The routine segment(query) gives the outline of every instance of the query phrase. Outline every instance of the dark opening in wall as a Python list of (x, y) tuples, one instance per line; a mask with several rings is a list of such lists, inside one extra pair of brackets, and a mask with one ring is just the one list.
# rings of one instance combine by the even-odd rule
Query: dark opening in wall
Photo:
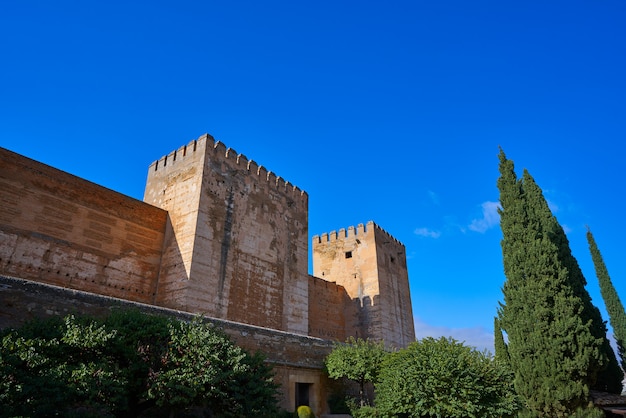
[(348, 258), (352, 258), (352, 253), (351, 251), (347, 251), (345, 254), (345, 258), (348, 259)]
[(296, 408), (299, 406), (310, 406), (310, 393), (312, 385), (311, 383), (296, 383), (296, 389), (295, 393), (296, 397)]

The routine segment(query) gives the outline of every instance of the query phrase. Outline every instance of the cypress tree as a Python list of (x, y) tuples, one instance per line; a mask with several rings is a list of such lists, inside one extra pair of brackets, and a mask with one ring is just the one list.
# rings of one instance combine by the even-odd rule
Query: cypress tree
[(600, 352), (602, 340), (594, 336), (590, 328), (591, 322), (582, 319), (585, 304), (573, 287), (569, 271), (560, 256), (561, 249), (552, 239), (554, 235), (544, 229), (548, 221), (543, 205), (547, 206), (542, 195), (533, 189), (534, 183), (528, 174), (520, 181), (515, 174), (513, 162), (500, 150), (500, 176), (498, 186), (500, 192), (503, 263), (506, 280), (503, 286), (504, 302), (500, 304), (499, 319), (502, 328), (508, 335), (508, 352), (516, 390), (532, 415), (543, 417), (565, 417), (588, 404), (589, 386), (604, 359)]
[(618, 394), (622, 391), (623, 372), (620, 368), (613, 350), (607, 337), (607, 330), (605, 322), (602, 318), (600, 311), (592, 302), (591, 297), (586, 289), (587, 282), (576, 259), (572, 254), (567, 236), (556, 218), (552, 213), (541, 190), (527, 170), (524, 170), (522, 182), (528, 202), (534, 202), (528, 209), (533, 212), (528, 216), (538, 219), (541, 223), (540, 227), (545, 235), (557, 246), (559, 260), (568, 271), (570, 283), (575, 295), (580, 298), (583, 304), (581, 315), (583, 322), (590, 322), (590, 330), (593, 336), (601, 341), (600, 353), (602, 357), (597, 363), (591, 363), (588, 384), (591, 389)]
[(495, 359), (505, 365), (509, 366), (509, 359), (508, 350), (505, 342), (500, 324), (498, 317), (494, 317), (494, 337)]
[(617, 344), (619, 358), (622, 368), (626, 368), (626, 354), (625, 350), (626, 340), (626, 313), (618, 295), (613, 285), (602, 256), (598, 248), (594, 238), (589, 228), (587, 234), (587, 238), (596, 273), (598, 279), (602, 297), (612, 326)]

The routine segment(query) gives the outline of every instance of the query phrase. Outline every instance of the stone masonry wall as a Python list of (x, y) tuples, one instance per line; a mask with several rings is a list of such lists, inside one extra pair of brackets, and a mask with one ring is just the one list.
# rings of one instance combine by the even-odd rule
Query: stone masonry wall
[(371, 222), (366, 225), (360, 224), (357, 228), (351, 227), (313, 237), (313, 275), (334, 282), (344, 287), (348, 295), (358, 306), (358, 314), (346, 323), (347, 333), (356, 337), (380, 339), (381, 335), (378, 305), (374, 305), (374, 300), (380, 293), (377, 267), (377, 257), (374, 231), (375, 225)]
[(13, 326), (32, 316), (64, 315), (71, 312), (104, 314), (114, 305), (129, 306), (140, 303), (142, 308), (187, 318), (196, 313), (209, 317), (245, 349), (263, 351), (274, 365), (283, 388), (283, 407), (293, 410), (295, 386), (311, 385), (310, 401), (317, 413), (326, 411), (326, 381), (322, 371), (323, 359), (332, 347), (331, 340), (343, 341), (349, 336), (386, 340), (387, 344), (402, 347), (415, 339), (404, 246), (372, 222), (313, 238), (313, 276), (308, 276), (308, 195), (251, 160), (205, 135), (156, 161), (149, 169), (144, 203), (4, 149), (0, 147), (0, 276), (17, 277), (21, 280), (0, 277), (0, 327)]
[(355, 322), (358, 315), (358, 301), (352, 300), (346, 291), (344, 287), (333, 282), (318, 278), (313, 276), (309, 276), (309, 335), (312, 336), (343, 342), (350, 336), (356, 336), (353, 331), (347, 328), (346, 324)]
[(151, 304), (155, 297), (167, 212), (4, 149), (0, 149), (0, 274), (11, 275), (70, 288), (79, 289)]
[(415, 340), (415, 332), (406, 260), (406, 253), (404, 245), (378, 226), (374, 231), (377, 245), (377, 259), (379, 282), (379, 296), (373, 301), (379, 305), (379, 312), (381, 325), (380, 332), (381, 339), (390, 345), (397, 347), (404, 347)]
[(352, 227), (312, 237), (313, 271), (314, 276), (335, 282), (344, 288), (353, 303), (343, 305), (348, 309), (355, 309), (356, 313), (344, 314), (346, 335), (383, 340), (388, 346), (403, 347), (415, 340), (405, 250), (405, 246), (371, 221), (367, 225), (359, 224), (356, 228)]
[(196, 308), (211, 316), (218, 316), (216, 311), (206, 303), (200, 309), (190, 288), (192, 261), (196, 243), (197, 220), (205, 154), (202, 150), (197, 150), (197, 142), (194, 141), (163, 157), (149, 167), (144, 197), (144, 201), (155, 206), (168, 211), (169, 219), (159, 274), (160, 278), (156, 304), (167, 307), (185, 310)]
[[(174, 240), (168, 245), (161, 273), (159, 292), (164, 305), (193, 312), (203, 312), (210, 316), (303, 334), (308, 333), (308, 195), (245, 156), (205, 135), (154, 163), (149, 169), (145, 200), (170, 212)], [(170, 261), (171, 254), (182, 261), (180, 265)], [(180, 248), (180, 255), (173, 249), (176, 245)]]

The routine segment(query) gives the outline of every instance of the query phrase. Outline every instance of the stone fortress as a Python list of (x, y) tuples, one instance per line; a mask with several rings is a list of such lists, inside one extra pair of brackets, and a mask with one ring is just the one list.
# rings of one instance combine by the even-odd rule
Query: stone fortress
[(328, 411), (326, 401), (330, 384), (323, 375), (323, 359), (335, 341), (343, 341), (350, 336), (382, 340), (390, 347), (403, 347), (415, 340), (405, 246), (373, 222), (312, 237), (313, 275), (309, 275), (308, 194), (206, 134), (159, 159), (149, 167), (143, 203), (0, 147), (0, 327), (16, 325), (31, 317), (72, 312), (101, 313), (114, 304), (129, 304), (172, 314), (201, 314), (225, 329), (236, 342), (248, 349), (264, 351), (274, 366), (283, 393), (282, 406), (290, 411), (300, 404), (309, 403), (318, 415)]

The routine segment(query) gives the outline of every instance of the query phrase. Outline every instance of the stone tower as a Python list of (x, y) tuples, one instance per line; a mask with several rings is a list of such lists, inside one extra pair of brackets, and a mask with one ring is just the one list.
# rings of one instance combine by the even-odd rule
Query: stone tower
[(168, 211), (169, 216), (158, 282), (157, 304), (239, 322), (306, 335), (308, 328), (308, 195), (251, 160), (205, 135), (155, 162), (149, 168), (144, 201)]
[(313, 275), (329, 281), (333, 281), (344, 287), (356, 306), (355, 313), (346, 325), (348, 335), (377, 340), (384, 340), (386, 345), (396, 347), (404, 347), (415, 340), (415, 336), (406, 260), (405, 246), (371, 221), (366, 226), (359, 224), (357, 228), (351, 227), (319, 236), (313, 236)]

